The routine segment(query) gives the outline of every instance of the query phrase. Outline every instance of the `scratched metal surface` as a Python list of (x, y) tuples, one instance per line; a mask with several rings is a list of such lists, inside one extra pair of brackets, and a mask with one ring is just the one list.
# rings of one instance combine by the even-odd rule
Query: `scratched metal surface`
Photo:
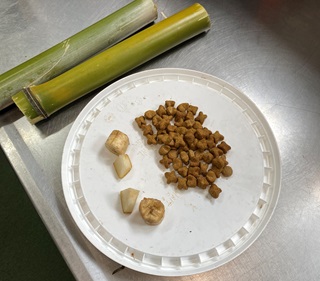
[[(265, 115), (273, 130), (279, 146), (282, 160), (282, 189), (279, 202), (271, 221), (257, 241), (245, 252), (231, 262), (215, 270), (198, 275), (174, 278), (154, 277), (125, 269), (114, 275), (110, 275), (119, 265), (107, 258), (98, 251), (83, 237), (69, 214), (63, 195), (60, 178), (60, 168), (63, 145), (71, 125), (81, 110), (97, 92), (92, 93), (57, 113), (48, 120), (36, 126), (31, 126), (15, 107), (11, 107), (0, 113), (0, 142), (48, 229), (51, 233), (77, 280), (228, 280), (320, 280), (320, 148), (319, 144), (320, 132), (320, 2), (316, 0), (287, 1), (283, 0), (233, 0), (227, 1), (211, 0), (201, 2), (211, 15), (213, 25), (210, 32), (186, 43), (140, 67), (132, 72), (162, 67), (188, 68), (209, 73), (227, 81), (241, 90), (253, 100)], [(124, 5), (130, 1), (42, 0), (1, 0), (0, 5), (0, 73), (5, 71), (59, 42)], [(157, 0), (161, 18), (188, 6), (194, 1), (167, 1)]]

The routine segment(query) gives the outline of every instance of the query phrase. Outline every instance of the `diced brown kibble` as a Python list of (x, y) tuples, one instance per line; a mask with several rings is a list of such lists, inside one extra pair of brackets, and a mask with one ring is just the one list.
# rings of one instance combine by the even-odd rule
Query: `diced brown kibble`
[(171, 100), (166, 100), (165, 102), (165, 106), (168, 107), (174, 107), (175, 103), (175, 101)]
[[(194, 115), (191, 111), (187, 111), (187, 113), (185, 117), (185, 120), (193, 120), (194, 121)], [(192, 123), (194, 124), (194, 122)]]
[(197, 106), (189, 105), (188, 110), (188, 111), (192, 112), (193, 115), (196, 115), (198, 108)]
[(185, 117), (187, 113), (185, 111), (181, 111), (177, 110), (175, 116), (175, 121), (180, 122), (180, 121), (184, 121)]
[(156, 135), (154, 134), (152, 135), (147, 135), (147, 142), (149, 145), (153, 144), (157, 144)]
[(211, 153), (215, 156), (213, 157), (218, 157), (224, 154), (223, 153), (223, 152), (220, 148), (216, 147), (211, 148), (213, 149), (209, 149), (210, 153)]
[(222, 134), (221, 135), (219, 131), (217, 131), (214, 133), (213, 134), (215, 141), (215, 143), (218, 143), (224, 139), (224, 136)]
[(194, 150), (191, 150), (191, 148), (188, 152), (189, 158), (190, 159), (196, 156)]
[(197, 130), (193, 128), (189, 128), (187, 131), (188, 133), (192, 133), (194, 135), (196, 131)]
[(171, 147), (167, 145), (162, 145), (159, 150), (159, 154), (162, 155), (166, 155), (171, 149)]
[(216, 176), (216, 178), (220, 178), (221, 172), (221, 170), (216, 167), (212, 167), (210, 170), (214, 172)]
[(177, 183), (178, 179), (174, 171), (170, 172), (166, 172), (165, 175), (167, 182), (167, 184), (173, 183)]
[(214, 145), (216, 145), (214, 140), (212, 139), (207, 139), (207, 145), (208, 149), (210, 149), (214, 147), (216, 146)]
[(175, 116), (175, 115), (177, 111), (178, 110), (174, 107), (170, 106), (168, 108), (167, 106), (166, 112), (168, 115)]
[(189, 157), (189, 163), (190, 167), (196, 167), (200, 165), (200, 161), (199, 156), (198, 158), (195, 154), (193, 157)]
[(205, 151), (202, 156), (202, 160), (208, 164), (211, 163), (214, 157), (209, 151)]
[(149, 124), (147, 125), (143, 125), (142, 128), (144, 137), (145, 136), (149, 135), (153, 135), (153, 130), (151, 125)]
[(196, 150), (195, 153), (195, 158), (196, 156), (199, 160), (200, 162), (202, 160), (204, 153), (203, 151)]
[(146, 119), (151, 120), (156, 114), (157, 113), (153, 110), (150, 110), (146, 111), (144, 115)]
[(173, 160), (177, 158), (178, 156), (178, 151), (174, 149), (173, 149), (169, 151), (167, 155), (168, 155), (169, 158)]
[(207, 173), (207, 172), (209, 165), (206, 163), (201, 162), (199, 168), (200, 166), (200, 172), (202, 175), (206, 175)]
[(186, 145), (185, 141), (183, 140), (183, 136), (181, 135), (177, 135), (174, 137), (175, 145), (173, 145), (177, 148), (182, 147)]
[(173, 116), (165, 114), (165, 115), (162, 116), (162, 118), (168, 121), (171, 121), (173, 118)]
[(178, 120), (180, 121), (175, 121), (174, 125), (177, 127), (183, 127), (184, 126), (184, 122), (183, 119)]
[(193, 142), (188, 144), (189, 148), (189, 149), (194, 150), (194, 151), (198, 149), (197, 145), (198, 141), (199, 140), (195, 138)]
[(205, 189), (209, 184), (209, 183), (206, 178), (207, 177), (205, 177), (201, 175), (200, 174), (197, 178), (197, 183), (198, 187), (203, 188), (201, 189)]
[(226, 142), (222, 141), (218, 146), (218, 148), (220, 148), (225, 154), (231, 149), (231, 145), (230, 147)]
[(165, 119), (162, 119), (161, 122), (160, 120), (156, 126), (157, 129), (160, 130), (166, 130), (167, 127), (170, 123), (170, 121)]
[(166, 129), (168, 132), (175, 132), (177, 129), (177, 127), (173, 125), (171, 125), (169, 124)]
[(198, 141), (196, 145), (196, 147), (200, 150), (205, 151), (203, 150), (207, 149), (207, 143), (206, 139), (202, 139)]
[(187, 130), (187, 128), (182, 126), (178, 127), (175, 128), (177, 128), (176, 131), (178, 134), (182, 135), (186, 134)]
[(217, 178), (215, 172), (213, 170), (209, 170), (206, 175), (206, 177), (209, 183), (213, 183), (216, 179)]
[(196, 177), (198, 177), (200, 174), (200, 167), (196, 166), (198, 167), (189, 167), (188, 172), (188, 174), (192, 175)]
[(186, 177), (188, 174), (188, 168), (185, 166), (182, 167), (177, 170), (178, 172), (182, 177)]
[(207, 117), (207, 115), (205, 115), (201, 110), (198, 115), (195, 119), (195, 121), (199, 121), (202, 125), (204, 122), (204, 121)]
[(209, 189), (209, 193), (212, 197), (216, 199), (216, 197), (217, 199), (222, 191), (216, 184), (212, 184)]
[(199, 129), (203, 128), (202, 124), (198, 121), (195, 121), (193, 127), (195, 129)]
[(222, 175), (226, 177), (230, 177), (233, 173), (233, 171), (231, 167), (229, 166), (225, 166), (222, 171)]
[(184, 126), (187, 128), (192, 128), (195, 121), (193, 120), (187, 120), (185, 121), (184, 122)]
[(207, 138), (208, 137), (210, 132), (205, 128), (200, 128), (196, 130), (195, 137), (200, 140), (204, 138)]
[(159, 123), (162, 119), (159, 115), (155, 115), (152, 119), (152, 124), (156, 127), (157, 127)]
[(187, 182), (187, 178), (183, 178), (179, 177), (178, 180), (178, 186), (177, 184), (178, 189), (182, 189), (184, 190), (188, 189)]
[(192, 175), (188, 175), (187, 178), (187, 186), (190, 187), (196, 187), (197, 185), (197, 181), (196, 177), (195, 177)]
[(162, 117), (162, 116), (166, 114), (166, 112), (167, 112), (165, 107), (162, 105), (160, 105), (156, 111), (157, 114)]
[(189, 144), (190, 144), (194, 141), (195, 137), (193, 133), (188, 131), (184, 136), (184, 140)]
[(180, 158), (176, 158), (174, 159), (173, 160), (173, 169), (177, 170), (183, 166), (182, 160)]
[(225, 162), (223, 158), (221, 157), (216, 157), (218, 158), (214, 158), (212, 161), (212, 165), (217, 168), (220, 169), (221, 169), (225, 166)]
[(181, 151), (180, 153), (180, 157), (182, 161), (184, 164), (188, 164), (189, 162), (189, 157), (187, 152), (185, 151)]
[(143, 125), (146, 125), (146, 121), (144, 117), (145, 116), (141, 116), (136, 118), (135, 119), (136, 123), (137, 123), (139, 128), (142, 128)]
[(173, 138), (168, 134), (161, 134), (163, 135), (159, 135), (158, 137), (158, 141), (161, 145), (162, 144), (170, 145), (170, 144), (173, 140)]
[(189, 106), (189, 104), (187, 103), (182, 103), (177, 106), (178, 111), (183, 112), (187, 110)]
[(168, 158), (167, 154), (166, 156), (165, 154), (162, 159), (159, 161), (165, 168), (169, 168), (170, 164), (172, 163), (172, 159)]

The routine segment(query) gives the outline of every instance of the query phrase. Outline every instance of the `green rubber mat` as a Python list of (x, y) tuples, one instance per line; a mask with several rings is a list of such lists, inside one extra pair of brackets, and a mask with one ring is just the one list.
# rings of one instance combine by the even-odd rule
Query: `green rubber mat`
[(32, 204), (20, 182), (2, 150), (0, 148), (0, 280), (5, 281), (25, 280), (40, 281), (53, 281), (62, 280), (64, 281), (75, 280), (70, 271)]

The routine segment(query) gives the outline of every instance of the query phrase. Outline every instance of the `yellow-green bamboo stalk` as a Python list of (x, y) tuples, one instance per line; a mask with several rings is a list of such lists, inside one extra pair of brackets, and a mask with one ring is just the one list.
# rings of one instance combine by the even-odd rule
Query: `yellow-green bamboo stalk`
[(94, 24), (67, 39), (16, 67), (0, 75), (0, 110), (12, 104), (12, 96), (24, 88), (30, 85), (39, 84), (49, 80), (57, 76), (99, 52), (115, 44), (139, 30), (143, 27), (152, 22), (157, 18), (157, 8), (152, 0), (135, 0), (127, 5)]
[(58, 110), (82, 96), (127, 72), (175, 46), (195, 36), (210, 29), (210, 19), (205, 9), (199, 4), (195, 4), (138, 33), (93, 57), (61, 75), (41, 85), (31, 86), (24, 90), (13, 96), (13, 100), (20, 109), (27, 117), (31, 123), (35, 123), (47, 117)]

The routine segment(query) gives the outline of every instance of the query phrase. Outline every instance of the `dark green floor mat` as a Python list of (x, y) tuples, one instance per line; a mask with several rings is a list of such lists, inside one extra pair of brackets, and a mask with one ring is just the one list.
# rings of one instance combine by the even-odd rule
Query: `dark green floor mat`
[(0, 280), (4, 281), (11, 280), (54, 281), (61, 280), (66, 281), (71, 280), (75, 280), (40, 218), (14, 172), (1, 148), (0, 150)]

